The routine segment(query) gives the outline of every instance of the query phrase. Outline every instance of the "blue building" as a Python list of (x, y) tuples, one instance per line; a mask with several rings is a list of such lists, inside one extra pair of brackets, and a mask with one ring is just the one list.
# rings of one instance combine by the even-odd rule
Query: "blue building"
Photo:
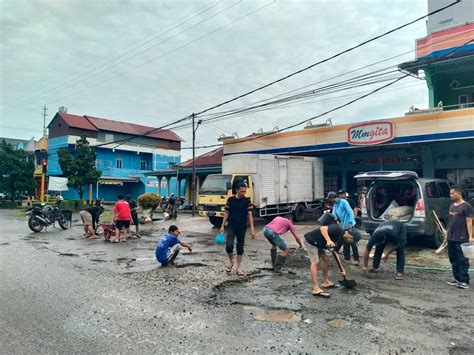
[[(92, 187), (93, 198), (99, 198), (108, 201), (114, 201), (119, 193), (126, 195), (130, 194), (134, 198), (146, 192), (151, 192), (166, 195), (167, 191), (176, 191), (176, 178), (161, 182), (155, 176), (149, 176), (145, 174), (155, 170), (167, 169), (174, 164), (180, 163), (181, 138), (172, 131), (168, 130), (155, 130), (151, 127), (84, 115), (85, 116), (74, 115), (58, 111), (48, 126), (49, 130), (48, 161), (48, 176), (61, 176), (62, 172), (58, 160), (58, 149), (63, 148), (73, 149), (75, 143), (82, 134), (86, 137), (92, 147), (96, 146), (96, 168), (102, 172), (102, 176), (96, 185)], [(79, 198), (75, 190), (70, 189), (62, 194), (66, 198)], [(84, 197), (88, 197), (90, 192), (88, 188)]]

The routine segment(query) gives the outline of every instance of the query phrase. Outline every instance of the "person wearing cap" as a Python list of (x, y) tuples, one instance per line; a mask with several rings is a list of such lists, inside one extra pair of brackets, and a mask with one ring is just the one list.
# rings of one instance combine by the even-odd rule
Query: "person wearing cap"
[[(343, 247), (344, 259), (353, 265), (359, 265), (359, 259), (358, 242), (361, 238), (361, 234), (357, 229), (353, 228), (353, 232), (354, 242), (350, 244), (344, 244)], [(354, 222), (356, 219), (358, 211), (357, 204), (353, 200), (348, 198), (348, 193), (342, 189), (338, 191), (338, 197), (347, 201), (349, 205), (353, 212)], [(351, 262), (351, 247), (353, 252), (354, 261)], [(352, 226), (355, 227), (356, 223)]]
[[(388, 261), (389, 255), (396, 250), (396, 266), (397, 272), (395, 278), (397, 280), (402, 280), (404, 277), (405, 255), (404, 249), (406, 244), (406, 232), (404, 224), (402, 222), (395, 220), (390, 220), (380, 224), (372, 234), (366, 248), (363, 258), (363, 266), (362, 270), (365, 272), (368, 271), (373, 273), (377, 272), (385, 248), (388, 244), (392, 245), (383, 258), (384, 262)], [(368, 263), (370, 251), (374, 246), (376, 247), (373, 259), (373, 267), (368, 270)]]
[(181, 246), (187, 248), (192, 253), (192, 248), (191, 244), (181, 241), (178, 239), (180, 232), (177, 226), (171, 225), (168, 230), (168, 233), (163, 235), (158, 242), (156, 248), (155, 255), (158, 262), (163, 266), (174, 263), (174, 261), (178, 255), (180, 250)]
[[(330, 281), (328, 274), (329, 268), (329, 260), (325, 250), (328, 248), (333, 248), (336, 250), (344, 243), (353, 243), (353, 238), (349, 231), (345, 230), (338, 224), (332, 224), (327, 226), (320, 226), (304, 235), (306, 248), (311, 262), (311, 269), (310, 269), (312, 285), (312, 294), (315, 296), (325, 298), (329, 298), (330, 294), (322, 289), (319, 285), (317, 278), (318, 270), (318, 266), (320, 267), (323, 275), (322, 287), (327, 289), (340, 287), (337, 283)], [(345, 272), (341, 273), (345, 277)]]
[[(299, 236), (293, 223), (293, 218), (291, 214), (285, 217), (277, 216), (268, 224), (263, 228), (263, 233), (267, 240), (272, 244), (271, 255), (272, 266), (277, 274), (284, 268), (289, 252), (288, 244), (282, 235), (290, 231), (301, 248), (304, 248), (302, 240)], [(280, 254), (277, 254), (277, 247), (281, 250)]]

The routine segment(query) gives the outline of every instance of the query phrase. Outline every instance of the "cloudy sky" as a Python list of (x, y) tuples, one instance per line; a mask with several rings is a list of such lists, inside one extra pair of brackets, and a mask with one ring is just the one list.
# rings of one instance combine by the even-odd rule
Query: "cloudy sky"
[[(69, 113), (115, 119), (158, 127), (202, 110), (286, 75), (426, 13), (428, 0), (317, 1), (249, 0), (200, 1), (128, 0), (0, 0), (1, 55), (0, 136), (21, 138), (40, 137), (42, 130), (42, 106), (47, 105), (50, 120), (59, 106), (66, 106)], [(220, 111), (244, 105), (283, 93), (393, 57), (397, 57), (324, 83), (311, 86), (316, 88), (415, 58), (415, 39), (426, 35), (425, 20), (250, 96), (216, 110)], [(219, 135), (237, 132), (240, 138), (259, 129), (270, 130), (275, 126), (283, 127), (318, 114), (382, 85), (381, 83), (326, 95), (283, 108), (238, 117), (201, 126), (197, 132), (197, 145), (215, 144)], [(403, 115), (411, 105), (427, 107), (427, 92), (424, 81), (407, 78), (386, 90), (329, 115), (335, 124)], [(185, 140), (183, 147), (191, 146), (191, 128), (181, 127), (175, 131)], [(183, 152), (184, 157), (191, 156), (188, 150)]]

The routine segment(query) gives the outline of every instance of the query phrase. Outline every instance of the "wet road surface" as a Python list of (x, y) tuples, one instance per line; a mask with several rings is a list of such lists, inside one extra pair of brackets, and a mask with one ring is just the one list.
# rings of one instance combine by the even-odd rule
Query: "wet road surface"
[[(473, 353), (473, 290), (460, 290), (444, 285), (452, 277), (449, 272), (408, 269), (404, 282), (394, 281), (394, 265), (383, 265), (383, 273), (368, 277), (362, 275), (357, 267), (347, 266), (349, 275), (359, 283), (355, 290), (331, 289), (331, 299), (316, 298), (310, 294), (309, 262), (299, 250), (292, 248), (288, 274), (274, 276), (269, 269), (268, 244), (259, 233), (256, 240), (247, 239), (244, 267), (249, 277), (239, 279), (234, 273), (227, 275), (223, 270), (224, 248), (214, 244), (215, 231), (205, 219), (183, 216), (177, 219), (185, 240), (193, 244), (193, 252), (179, 254), (177, 267), (158, 267), (154, 258), (154, 247), (159, 235), (169, 226), (170, 222), (158, 222), (144, 231), (144, 238), (115, 245), (98, 240), (89, 241), (82, 238), (82, 229), (76, 222), (71, 230), (63, 231), (55, 227), (38, 234), (29, 232), (25, 219), (16, 217), (9, 211), (0, 211), (0, 223), (3, 227), (0, 239), (0, 339), (3, 353), (195, 353), (281, 353), (428, 353)], [(418, 246), (409, 251), (408, 262), (431, 263), (433, 251), (424, 251)], [(302, 232), (313, 228), (311, 222), (296, 226)], [(333, 279), (338, 279), (334, 262), (330, 267)], [(443, 261), (435, 265), (440, 268), (447, 264)]]

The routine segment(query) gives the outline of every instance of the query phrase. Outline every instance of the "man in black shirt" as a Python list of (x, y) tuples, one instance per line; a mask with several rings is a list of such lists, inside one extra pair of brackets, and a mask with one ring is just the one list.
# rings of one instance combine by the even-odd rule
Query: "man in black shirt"
[(236, 248), (237, 252), (237, 275), (242, 277), (246, 275), (241, 268), (241, 264), (244, 251), (244, 245), (247, 226), (248, 221), (250, 225), (250, 232), (252, 239), (255, 237), (255, 232), (252, 212), (253, 210), (253, 206), (249, 198), (245, 196), (247, 188), (244, 183), (240, 183), (237, 187), (236, 194), (228, 198), (225, 208), (225, 214), (220, 232), (224, 233), (224, 226), (228, 220), (228, 229), (226, 241), (226, 251), (229, 258), (229, 262), (225, 268), (226, 272), (230, 273), (234, 264), (233, 257), (234, 239), (237, 239), (237, 244)]
[(141, 236), (139, 232), (139, 220), (137, 211), (138, 207), (137, 203), (129, 194), (126, 198), (127, 202), (129, 203), (131, 214), (131, 218), (135, 226), (136, 236), (137, 238), (141, 238)]
[[(371, 236), (364, 253), (363, 262), (363, 271), (376, 272), (380, 264), (381, 258), (385, 248), (389, 244), (393, 245), (384, 256), (384, 263), (388, 260), (389, 255), (396, 250), (397, 262), (397, 271), (395, 279), (402, 280), (404, 276), (405, 257), (406, 233), (404, 224), (402, 222), (395, 220), (391, 220), (380, 224), (375, 230)], [(375, 244), (376, 247), (373, 259), (373, 266), (369, 271), (368, 268), (369, 253)]]
[(463, 191), (458, 187), (452, 187), (450, 191), (450, 195), (453, 202), (449, 210), (449, 222), (447, 231), (448, 249), (448, 254), (454, 276), (454, 280), (447, 284), (463, 289), (468, 289), (470, 280), (468, 272), (469, 268), (469, 259), (464, 257), (461, 247), (461, 243), (469, 243), (474, 244), (473, 227), (473, 219), (474, 215), (472, 206), (463, 199)]
[(350, 235), (350, 231), (346, 231), (337, 224), (332, 224), (328, 226), (321, 226), (312, 231), (305, 234), (304, 237), (307, 251), (311, 261), (311, 269), (312, 291), (313, 295), (324, 298), (329, 298), (330, 294), (322, 290), (319, 285), (317, 279), (318, 263), (321, 268), (323, 276), (323, 281), (322, 286), (325, 288), (330, 288), (339, 287), (339, 285), (330, 281), (328, 277), (329, 261), (325, 251), (326, 248), (335, 248), (336, 250), (344, 243), (352, 243), (354, 238)]

